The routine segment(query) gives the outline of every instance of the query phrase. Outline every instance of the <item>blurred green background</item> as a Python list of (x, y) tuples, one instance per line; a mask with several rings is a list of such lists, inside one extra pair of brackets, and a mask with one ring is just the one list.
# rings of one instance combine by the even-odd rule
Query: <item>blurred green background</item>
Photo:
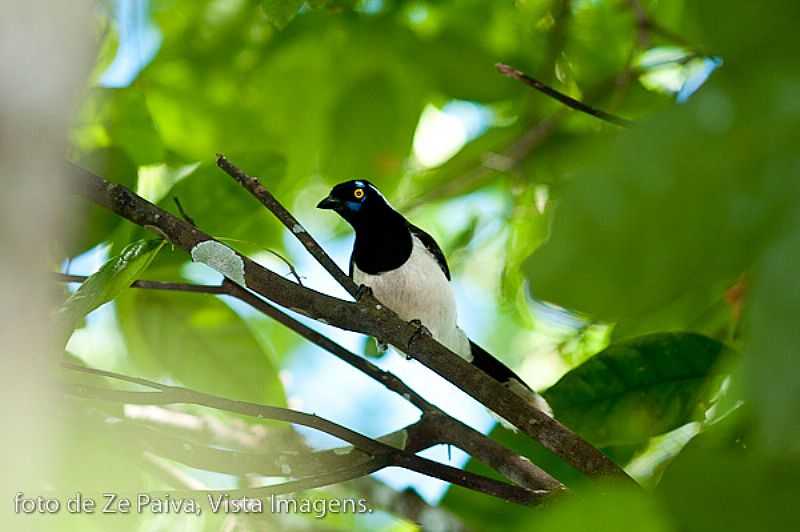
[[(286, 255), (311, 287), (342, 294), (262, 207), (213, 165), (220, 152), (265, 184), (345, 266), (349, 252), (349, 228), (313, 207), (334, 183), (357, 177), (370, 179), (415, 223), (433, 233), (449, 256), (465, 329), (548, 397), (558, 418), (618, 461), (647, 488), (646, 494), (588, 482), (533, 442), (498, 428), (467, 398), (396, 353), (375, 359), (464, 420), (521, 450), (579, 493), (544, 508), (527, 509), (399, 472), (387, 471), (378, 478), (398, 490), (410, 486), (473, 530), (800, 531), (794, 508), (800, 477), (800, 383), (797, 370), (800, 240), (799, 82), (794, 31), (800, 4), (788, 1), (576, 0), (459, 1), (341, 0), (120, 0), (97, 5), (97, 62), (70, 133), (71, 159), (175, 212), (176, 196), (199, 227), (283, 274), (287, 268), (271, 252)], [(223, 396), (309, 410), (376, 436), (414, 421), (416, 412), (283, 328), (227, 300), (204, 296), (125, 290), (78, 324), (67, 349), (84, 364), (163, 380)], [(75, 436), (85, 442), (79, 457), (65, 460), (68, 480), (78, 486), (172, 487), (140, 464), (136, 448), (108, 456), (108, 443), (81, 401), (70, 410)], [(78, 202), (79, 237), (54, 244), (54, 257), (68, 273), (89, 274), (147, 233), (98, 208)], [(637, 122), (625, 130), (568, 109), (495, 70), (497, 61), (510, 64), (577, 98)], [(387, 513), (269, 523), (284, 528), (413, 530), (402, 515)], [(218, 278), (165, 245), (143, 274), (150, 279), (206, 281)], [(136, 530), (217, 530), (220, 517), (141, 516), (124, 521)], [(369, 340), (323, 329), (364, 356), (376, 357)], [(212, 487), (233, 486), (247, 480), (186, 470)], [(105, 520), (81, 521), (82, 530), (107, 528)], [(301, 431), (307, 445), (332, 443)], [(219, 415), (224, 423), (254, 423)], [(451, 463), (462, 464), (467, 457), (455, 452)], [(429, 455), (448, 460), (442, 449)]]

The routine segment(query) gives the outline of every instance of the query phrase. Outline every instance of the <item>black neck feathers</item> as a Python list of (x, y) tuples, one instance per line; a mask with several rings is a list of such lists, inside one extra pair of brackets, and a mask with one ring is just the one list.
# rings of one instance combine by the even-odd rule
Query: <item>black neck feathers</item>
[(372, 275), (396, 269), (405, 263), (411, 255), (413, 245), (412, 236), (407, 222), (404, 217), (389, 206), (385, 204), (370, 210), (367, 216), (363, 216), (351, 221), (356, 235), (352, 259), (354, 263), (361, 271)]

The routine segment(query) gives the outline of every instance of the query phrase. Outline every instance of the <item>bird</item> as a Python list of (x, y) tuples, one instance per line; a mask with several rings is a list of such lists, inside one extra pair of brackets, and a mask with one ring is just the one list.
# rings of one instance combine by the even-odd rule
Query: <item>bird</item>
[[(327, 196), (318, 203), (317, 208), (332, 210), (349, 223), (356, 235), (349, 263), (349, 275), (356, 285), (369, 287), (376, 298), (405, 321), (420, 324), (440, 343), (525, 399), (533, 406), (552, 416), (552, 412), (546, 401), (526, 384), (513, 370), (470, 339), (458, 324), (456, 301), (451, 282), (451, 273), (444, 253), (432, 236), (409, 221), (395, 209), (375, 185), (364, 179), (356, 179), (336, 184)], [(506, 428), (514, 428), (507, 421), (494, 414)]]

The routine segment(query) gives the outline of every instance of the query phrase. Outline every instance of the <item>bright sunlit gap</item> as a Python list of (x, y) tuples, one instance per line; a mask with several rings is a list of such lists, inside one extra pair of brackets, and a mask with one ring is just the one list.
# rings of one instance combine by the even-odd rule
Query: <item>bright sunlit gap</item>
[(431, 168), (443, 164), (461, 150), (466, 143), (481, 135), (491, 124), (494, 118), (494, 113), (485, 106), (472, 102), (454, 100), (449, 102), (440, 109), (430, 104), (426, 106), (421, 115), (413, 140), (413, 157), (416, 163), (425, 168)]
[(656, 47), (643, 52), (638, 60), (639, 66), (647, 70), (639, 78), (642, 84), (649, 89), (675, 95), (678, 102), (684, 102), (701, 87), (712, 73), (722, 64), (722, 59), (715, 57), (697, 57), (691, 52), (679, 47)]

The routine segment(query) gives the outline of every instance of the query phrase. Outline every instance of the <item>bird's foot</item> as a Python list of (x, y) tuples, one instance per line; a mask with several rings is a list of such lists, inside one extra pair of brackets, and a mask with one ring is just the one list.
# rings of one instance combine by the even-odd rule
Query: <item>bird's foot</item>
[[(412, 344), (419, 338), (425, 336), (431, 337), (432, 335), (430, 332), (419, 319), (415, 319), (408, 322), (416, 329), (409, 339), (407, 345), (408, 348), (411, 348)], [(407, 354), (406, 357), (408, 361), (413, 357)]]
[(362, 284), (359, 285), (355, 295), (355, 300), (359, 303), (364, 297), (368, 297), (373, 295), (371, 288), (366, 285)]

